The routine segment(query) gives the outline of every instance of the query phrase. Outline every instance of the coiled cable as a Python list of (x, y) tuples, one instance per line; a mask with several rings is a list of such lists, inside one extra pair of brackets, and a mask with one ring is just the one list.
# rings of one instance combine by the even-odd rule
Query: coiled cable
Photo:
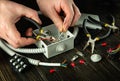
[(1, 42), (11, 49), (17, 52), (22, 53), (26, 53), (30, 54), (33, 53), (31, 54), (41, 53), (45, 53), (45, 48), (30, 48), (32, 49), (28, 48), (15, 48), (11, 46), (7, 43), (4, 41)]

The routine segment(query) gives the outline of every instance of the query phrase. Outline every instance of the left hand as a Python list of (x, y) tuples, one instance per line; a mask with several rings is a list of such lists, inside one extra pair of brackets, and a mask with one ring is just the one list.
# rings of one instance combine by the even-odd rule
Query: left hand
[[(54, 23), (61, 33), (62, 32), (66, 32), (69, 27), (74, 25), (79, 18), (81, 14), (80, 13), (79, 9), (78, 8), (75, 4), (73, 0), (37, 0), (38, 5), (42, 13), (50, 18)], [(60, 12), (62, 11), (64, 12), (64, 16), (65, 16), (63, 20), (61, 16), (60, 17)]]

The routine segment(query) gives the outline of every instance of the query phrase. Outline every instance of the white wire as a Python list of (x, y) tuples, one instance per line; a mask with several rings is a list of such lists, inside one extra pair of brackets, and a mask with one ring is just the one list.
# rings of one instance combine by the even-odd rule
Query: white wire
[(79, 31), (79, 28), (78, 27), (74, 27), (74, 29), (73, 34), (76, 39), (76, 37)]
[(38, 53), (45, 53), (45, 48), (30, 48), (32, 49), (28, 48), (15, 48), (11, 46), (7, 43), (4, 41), (2, 41), (6, 46), (15, 51), (21, 53), (27, 53), (31, 54), (35, 53), (33, 54)]
[(44, 65), (49, 66), (61, 66), (61, 63), (51, 63), (39, 62), (39, 65), (46, 66)]
[(37, 65), (46, 66), (61, 66), (61, 63), (51, 63), (41, 62), (38, 60), (33, 59), (29, 58), (28, 57), (28, 61), (32, 64), (35, 65), (39, 66)]

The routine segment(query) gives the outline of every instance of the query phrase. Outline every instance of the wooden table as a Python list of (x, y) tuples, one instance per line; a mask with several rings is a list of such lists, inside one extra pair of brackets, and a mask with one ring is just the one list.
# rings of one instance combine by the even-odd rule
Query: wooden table
[[(0, 49), (0, 81), (119, 81), (120, 79), (120, 67), (119, 60), (112, 60), (108, 58), (108, 54), (107, 51), (109, 48), (113, 48), (120, 44), (120, 32), (119, 34), (113, 33), (109, 34), (111, 35), (105, 39), (101, 40), (97, 42), (96, 43), (95, 49), (95, 53), (99, 54), (102, 56), (102, 60), (101, 61), (97, 63), (93, 63), (90, 59), (91, 54), (90, 49), (90, 47), (89, 47), (84, 51), (82, 50), (84, 46), (87, 41), (87, 39), (84, 34), (83, 29), (80, 29), (79, 33), (76, 39), (75, 40), (75, 48), (76, 48), (81, 51), (85, 54), (85, 58), (86, 64), (80, 64), (79, 61), (80, 60), (84, 58), (80, 57), (75, 61), (75, 67), (69, 67), (65, 68), (59, 67), (52, 67), (36, 66), (32, 66), (29, 70), (24, 73), (18, 73), (13, 71), (9, 63), (9, 57), (4, 51)], [(52, 62), (61, 62), (65, 60), (66, 59), (69, 63), (71, 59), (74, 56), (76, 52), (75, 49), (73, 49), (64, 53), (49, 59), (48, 59), (42, 54), (31, 56), (31, 55), (28, 57), (32, 57), (36, 59), (40, 59), (41, 61)], [(116, 12), (117, 13), (113, 13), (116, 19), (116, 25), (120, 27), (120, 23), (119, 25), (120, 19), (120, 14)], [(95, 13), (100, 15), (102, 21), (103, 20), (104, 22), (104, 17), (108, 14), (99, 14), (99, 10), (98, 12), (95, 12)], [(104, 47), (100, 45), (104, 42), (108, 43), (106, 44), (108, 45)], [(53, 69), (56, 71), (53, 73), (48, 72), (52, 69)], [(91, 31), (93, 31), (92, 29)]]

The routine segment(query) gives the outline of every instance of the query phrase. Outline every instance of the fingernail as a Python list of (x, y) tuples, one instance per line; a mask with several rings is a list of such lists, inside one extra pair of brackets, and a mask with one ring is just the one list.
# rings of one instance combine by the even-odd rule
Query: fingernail
[(64, 26), (66, 23), (66, 19), (65, 17), (63, 24)]

